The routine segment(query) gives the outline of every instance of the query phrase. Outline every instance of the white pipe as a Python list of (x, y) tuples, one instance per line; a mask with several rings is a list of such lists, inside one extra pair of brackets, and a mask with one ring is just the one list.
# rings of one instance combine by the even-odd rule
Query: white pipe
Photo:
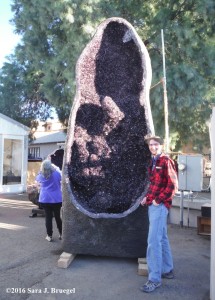
[(164, 110), (165, 128), (165, 149), (166, 153), (169, 153), (169, 133), (168, 116), (168, 102), (166, 86), (166, 77), (165, 60), (165, 55), (164, 38), (163, 29), (161, 29), (162, 48), (163, 64), (163, 80), (164, 98)]
[(212, 167), (211, 186), (211, 260), (210, 281), (210, 298), (211, 300), (215, 300), (215, 200), (215, 150), (215, 106), (212, 111), (211, 123), (209, 129), (210, 133), (211, 147), (211, 163)]

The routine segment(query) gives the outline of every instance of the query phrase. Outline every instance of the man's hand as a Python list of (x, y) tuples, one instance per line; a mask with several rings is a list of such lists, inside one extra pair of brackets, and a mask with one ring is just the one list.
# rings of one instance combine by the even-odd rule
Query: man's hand
[(155, 206), (159, 206), (159, 205), (155, 200), (155, 198), (152, 202), (153, 205)]
[(142, 201), (139, 203), (143, 206), (144, 206), (146, 202), (146, 197), (144, 197)]

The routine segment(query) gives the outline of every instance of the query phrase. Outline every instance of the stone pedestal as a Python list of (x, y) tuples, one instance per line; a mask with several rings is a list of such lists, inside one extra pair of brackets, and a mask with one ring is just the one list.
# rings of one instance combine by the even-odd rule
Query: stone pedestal
[(142, 207), (140, 207), (126, 217), (114, 219), (112, 218), (100, 218), (96, 219), (87, 216), (75, 208), (68, 198), (64, 204), (63, 215), (63, 251), (74, 254), (81, 254), (101, 256), (124, 257), (130, 257), (137, 258), (146, 256), (148, 226), (147, 209)]

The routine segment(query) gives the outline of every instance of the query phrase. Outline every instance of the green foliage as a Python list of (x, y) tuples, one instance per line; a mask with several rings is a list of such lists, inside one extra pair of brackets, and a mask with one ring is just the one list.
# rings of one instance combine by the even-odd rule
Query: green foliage
[(39, 117), (44, 120), (48, 118), (50, 114), (50, 106), (44, 96), (39, 90), (39, 84), (40, 74), (20, 64), (11, 58), (11, 63), (5, 63), (0, 72), (0, 112), (30, 127), (35, 125), (33, 121)]
[[(211, 112), (210, 105), (215, 102), (213, 90), (215, 77), (214, 63), (215, 59), (215, 23), (214, 19), (215, 7), (215, 0), (153, 0), (149, 1), (131, 0), (13, 0), (14, 23), (16, 27), (16, 32), (23, 35), (22, 44), (16, 49), (16, 59), (19, 66), (25, 66), (26, 77), (32, 84), (33, 77), (37, 83), (37, 92), (43, 94), (43, 100), (48, 99), (50, 104), (55, 107), (61, 120), (67, 122), (75, 92), (75, 68), (76, 62), (81, 52), (94, 33), (99, 23), (108, 17), (122, 17), (129, 21), (135, 28), (147, 47), (152, 61), (153, 77), (152, 86), (161, 80), (163, 72), (161, 41), (161, 29), (164, 29), (167, 90), (169, 106), (169, 117), (170, 133), (172, 140), (172, 146), (176, 150), (180, 150), (180, 144), (191, 142), (200, 147), (202, 143), (209, 143), (208, 129), (206, 124)], [(156, 133), (164, 136), (163, 88), (161, 84), (151, 89), (151, 103)], [(24, 93), (26, 88), (29, 93), (29, 87), (21, 85), (19, 93)]]

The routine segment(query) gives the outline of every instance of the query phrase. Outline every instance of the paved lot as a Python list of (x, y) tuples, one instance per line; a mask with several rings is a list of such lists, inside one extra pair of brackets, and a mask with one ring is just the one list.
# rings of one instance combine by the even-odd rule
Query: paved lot
[(208, 300), (210, 284), (210, 238), (197, 235), (197, 230), (190, 228), (181, 228), (175, 225), (169, 225), (169, 234), (173, 252), (176, 278), (172, 280), (163, 280), (163, 285), (152, 294), (144, 294), (138, 289), (148, 278), (137, 275), (137, 259), (84, 256), (78, 255), (68, 269), (61, 269), (57, 267), (57, 262), (62, 252), (61, 241), (57, 240), (58, 235), (56, 227), (54, 227), (54, 240), (51, 244), (45, 240), (45, 232), (44, 217), (29, 218), (33, 205), (28, 200), (26, 194), (0, 195), (0, 237), (1, 241), (0, 262), (0, 300), (16, 299), (14, 300), (24, 299), (35, 300), (46, 299), (50, 300), (59, 299), (90, 300), (133, 300), (152, 299), (161, 300), (165, 299), (176, 300)]

